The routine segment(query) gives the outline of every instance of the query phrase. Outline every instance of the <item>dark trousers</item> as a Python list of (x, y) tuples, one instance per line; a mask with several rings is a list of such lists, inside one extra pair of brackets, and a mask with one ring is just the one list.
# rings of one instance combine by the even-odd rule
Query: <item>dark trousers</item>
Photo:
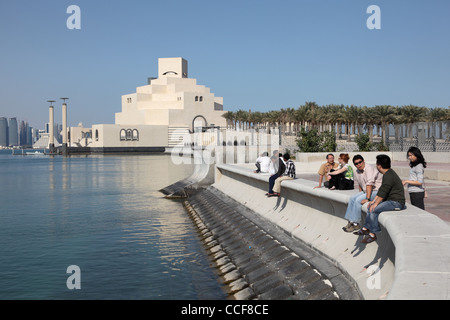
[(275, 181), (279, 176), (278, 174), (276, 174), (272, 175), (269, 179), (269, 193), (273, 193), (273, 188)]
[(408, 194), (410, 194), (410, 198), (411, 204), (423, 210), (425, 210), (424, 203), (424, 192), (412, 192)]
[(354, 188), (354, 182), (355, 181), (346, 179), (344, 173), (340, 173), (342, 174), (335, 175), (331, 175), (331, 179), (329, 181), (328, 188), (330, 188), (334, 186), (336, 189), (343, 190), (353, 190)]

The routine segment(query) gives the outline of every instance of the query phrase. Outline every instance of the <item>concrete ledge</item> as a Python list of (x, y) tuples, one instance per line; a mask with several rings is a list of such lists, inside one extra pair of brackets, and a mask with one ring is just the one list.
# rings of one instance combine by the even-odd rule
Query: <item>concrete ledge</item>
[[(313, 189), (317, 182), (300, 179), (282, 182), (281, 198), (267, 198), (265, 194), (268, 188), (268, 175), (252, 173), (252, 169), (234, 165), (216, 165), (215, 183), (211, 185), (278, 226), (291, 236), (301, 240), (333, 261), (344, 273), (353, 278), (364, 299), (448, 299), (450, 291), (450, 227), (437, 217), (425, 211), (409, 206), (406, 210), (399, 212), (386, 212), (381, 214), (379, 219), (383, 229), (380, 233), (377, 242), (368, 245), (360, 244), (360, 237), (343, 232), (342, 228), (346, 223), (344, 217), (348, 200), (355, 190), (346, 191), (322, 189)], [(363, 219), (366, 217), (363, 207)]]

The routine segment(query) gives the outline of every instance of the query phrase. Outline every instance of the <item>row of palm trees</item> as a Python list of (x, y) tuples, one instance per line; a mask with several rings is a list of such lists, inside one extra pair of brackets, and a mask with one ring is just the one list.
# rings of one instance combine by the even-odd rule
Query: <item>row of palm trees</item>
[[(297, 134), (301, 127), (308, 128), (315, 127), (322, 131), (328, 130), (334, 132), (338, 135), (346, 134), (349, 142), (352, 134), (363, 133), (368, 133), (372, 143), (374, 127), (381, 131), (382, 141), (386, 141), (386, 128), (389, 124), (393, 124), (396, 131), (396, 136), (412, 138), (412, 124), (419, 122), (429, 122), (431, 130), (435, 130), (435, 124), (439, 126), (439, 134), (438, 138), (442, 138), (442, 123), (450, 120), (450, 108), (436, 108), (420, 107), (412, 105), (399, 106), (383, 105), (377, 105), (373, 107), (349, 105), (328, 105), (320, 106), (314, 102), (307, 102), (297, 108), (284, 108), (280, 110), (264, 112), (255, 112), (242, 110), (225, 112), (223, 116), (227, 121), (228, 125), (234, 129), (246, 130), (252, 128), (265, 128), (277, 126), (282, 126), (282, 132)], [(403, 130), (408, 132), (399, 132)]]

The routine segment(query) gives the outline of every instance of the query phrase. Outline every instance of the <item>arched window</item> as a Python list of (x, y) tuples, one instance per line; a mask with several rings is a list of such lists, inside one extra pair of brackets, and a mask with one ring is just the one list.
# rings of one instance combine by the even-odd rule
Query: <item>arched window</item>
[(203, 100), (203, 96), (200, 96), (199, 99), (200, 102), (204, 101)]
[(126, 138), (127, 142), (128, 140), (132, 140), (132, 131), (131, 129), (127, 129), (126, 132)]
[(120, 132), (120, 141), (122, 141), (126, 140), (126, 131), (125, 129), (121, 129)]
[(99, 134), (97, 129), (96, 128), (95, 135), (95, 139), (97, 142), (99, 138)]
[(135, 141), (139, 141), (139, 133), (137, 129), (133, 129), (132, 134), (132, 140)]
[(197, 95), (195, 98), (195, 102), (196, 102), (200, 99), (199, 98)]

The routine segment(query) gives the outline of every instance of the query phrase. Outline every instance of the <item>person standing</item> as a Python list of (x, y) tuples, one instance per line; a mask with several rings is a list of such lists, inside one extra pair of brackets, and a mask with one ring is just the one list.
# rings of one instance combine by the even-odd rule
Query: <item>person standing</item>
[(376, 165), (379, 172), (383, 174), (382, 183), (375, 198), (368, 203), (368, 209), (366, 219), (363, 228), (352, 233), (356, 235), (369, 235), (363, 239), (362, 242), (367, 244), (377, 240), (376, 233), (381, 231), (378, 220), (380, 213), (386, 211), (397, 211), (406, 209), (404, 190), (402, 181), (397, 174), (391, 167), (391, 160), (389, 156), (383, 154), (376, 157)]
[(403, 185), (407, 185), (407, 189), (410, 197), (411, 204), (423, 210), (425, 210), (424, 200), (425, 196), (424, 179), (424, 169), (427, 167), (426, 162), (420, 150), (416, 147), (410, 147), (407, 153), (407, 156), (410, 162), (409, 180), (403, 180)]
[(348, 224), (342, 229), (346, 232), (352, 232), (360, 229), (361, 213), (361, 208), (366, 202), (374, 200), (375, 197), (382, 182), (382, 174), (377, 170), (375, 166), (365, 163), (364, 159), (360, 154), (353, 156), (353, 163), (357, 169), (355, 177), (359, 186), (359, 192), (351, 196), (346, 210), (345, 217), (348, 221)]

